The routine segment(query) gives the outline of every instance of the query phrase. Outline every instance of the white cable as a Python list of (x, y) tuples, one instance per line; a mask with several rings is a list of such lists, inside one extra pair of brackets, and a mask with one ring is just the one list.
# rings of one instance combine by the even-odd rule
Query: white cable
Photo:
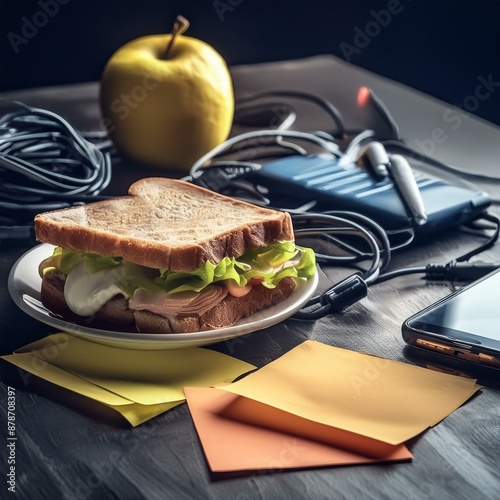
[(256, 132), (247, 132), (231, 138), (217, 146), (197, 160), (190, 169), (190, 176), (194, 179), (200, 176), (199, 171), (203, 169), (210, 160), (221, 154), (226, 152), (238, 143), (253, 139), (264, 138), (277, 138), (277, 137), (303, 140), (317, 144), (327, 151), (337, 156), (342, 156), (337, 144), (328, 141), (311, 133), (298, 131), (276, 130), (263, 130)]

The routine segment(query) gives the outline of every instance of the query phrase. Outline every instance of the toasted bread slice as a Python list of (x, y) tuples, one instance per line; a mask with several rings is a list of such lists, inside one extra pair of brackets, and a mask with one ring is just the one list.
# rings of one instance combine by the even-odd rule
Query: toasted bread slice
[(165, 268), (177, 272), (192, 272), (208, 260), (217, 264), (224, 256), (237, 257), (254, 248), (268, 245), (277, 241), (293, 240), (293, 229), (290, 216), (286, 213), (263, 208), (224, 196), (186, 182), (167, 178), (146, 178), (136, 182), (130, 187), (128, 196), (43, 213), (35, 216), (35, 234), (39, 241), (77, 251), (94, 253), (106, 256), (118, 256), (137, 264), (153, 268)]

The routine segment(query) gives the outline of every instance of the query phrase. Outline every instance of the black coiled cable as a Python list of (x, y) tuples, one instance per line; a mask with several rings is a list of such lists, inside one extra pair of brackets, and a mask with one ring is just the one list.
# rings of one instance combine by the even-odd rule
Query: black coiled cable
[(111, 178), (111, 155), (102, 149), (104, 143), (100, 145), (88, 140), (59, 115), (49, 111), (30, 107), (20, 102), (0, 101), (0, 200), (1, 220), (3, 225), (2, 240), (11, 228), (15, 233), (16, 224), (29, 224), (32, 216), (39, 212), (68, 206), (98, 199), (98, 195), (108, 186)]

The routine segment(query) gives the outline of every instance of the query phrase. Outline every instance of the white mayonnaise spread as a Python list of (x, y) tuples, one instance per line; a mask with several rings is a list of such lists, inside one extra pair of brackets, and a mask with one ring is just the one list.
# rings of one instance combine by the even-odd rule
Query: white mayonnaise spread
[(79, 315), (84, 316), (90, 316), (94, 314), (113, 297), (119, 294), (126, 295), (114, 284), (125, 274), (125, 270), (121, 268), (116, 268), (104, 269), (91, 274), (86, 271), (85, 262), (74, 267), (66, 279), (64, 290), (64, 294), (65, 300), (70, 310)]

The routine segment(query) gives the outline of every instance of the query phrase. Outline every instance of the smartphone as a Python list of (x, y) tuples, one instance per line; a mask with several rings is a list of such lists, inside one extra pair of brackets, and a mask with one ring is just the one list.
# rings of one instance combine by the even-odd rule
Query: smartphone
[(500, 369), (500, 269), (499, 269), (449, 295), (407, 319), (402, 326), (402, 333), (404, 341), (410, 345), (452, 357), (456, 359), (469, 362), (487, 367)]

